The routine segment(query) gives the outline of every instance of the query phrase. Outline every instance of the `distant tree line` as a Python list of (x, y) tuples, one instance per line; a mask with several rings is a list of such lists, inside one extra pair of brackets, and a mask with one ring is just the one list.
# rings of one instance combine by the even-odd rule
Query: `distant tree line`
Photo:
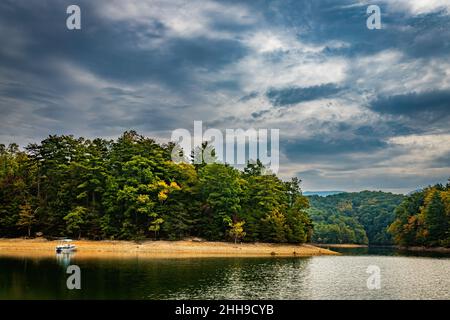
[[(285, 182), (273, 174), (265, 174), (265, 168), (259, 161), (249, 163), (243, 171), (222, 163), (206, 164), (175, 163), (170, 159), (174, 144), (160, 144), (131, 130), (115, 140), (75, 138), (71, 136), (50, 136), (38, 144), (30, 144), (22, 151), (17, 144), (0, 145), (0, 237), (32, 236), (39, 232), (48, 237), (67, 236), (78, 238), (101, 239), (182, 239), (189, 236), (196, 236), (211, 240), (281, 242), (300, 243), (309, 241), (312, 234), (312, 223), (307, 212), (308, 199), (302, 195), (298, 178)], [(198, 150), (191, 156), (195, 158), (202, 150)], [(208, 148), (206, 143), (201, 148)]]
[(361, 191), (363, 192), (345, 193), (341, 193), (324, 197), (314, 196), (309, 196), (310, 206), (309, 213), (314, 223), (314, 229), (313, 242), (322, 243), (334, 243), (373, 244), (392, 244), (392, 237), (387, 228), (394, 221), (395, 217), (394, 211), (404, 198), (404, 196), (395, 194), (378, 191)]
[(365, 191), (353, 193), (342, 193), (325, 197), (309, 196), (310, 207), (308, 211), (314, 224), (314, 233), (311, 241), (318, 243), (346, 243), (380, 245), (388, 245), (395, 244), (403, 246), (439, 246), (450, 247), (450, 182), (445, 186), (438, 184), (413, 193), (407, 196), (392, 194), (392, 193)]

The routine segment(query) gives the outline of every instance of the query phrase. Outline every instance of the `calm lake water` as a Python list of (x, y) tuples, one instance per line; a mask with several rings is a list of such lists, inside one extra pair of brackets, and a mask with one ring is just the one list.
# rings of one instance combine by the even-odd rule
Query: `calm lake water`
[[(304, 258), (214, 258), (168, 259), (129, 258), (125, 259), (93, 259), (83, 260), (76, 257), (42, 258), (20, 258), (2, 257), (0, 252), (0, 299), (450, 299), (450, 255), (429, 255), (425, 256), (407, 254), (389, 249), (343, 250), (343, 256), (327, 256)], [(77, 264), (81, 269), (81, 290), (68, 290), (66, 286), (66, 269), (69, 264)], [(369, 265), (379, 266), (381, 273), (381, 288), (373, 290), (367, 288), (367, 280), (370, 275), (366, 271)]]

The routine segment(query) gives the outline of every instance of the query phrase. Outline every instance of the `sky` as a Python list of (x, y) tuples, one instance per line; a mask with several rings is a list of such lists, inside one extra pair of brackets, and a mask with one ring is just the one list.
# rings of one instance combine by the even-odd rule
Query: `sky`
[[(173, 0), (95, 0), (45, 1), (1, 0), (0, 8), (0, 144), (15, 142), (22, 146), (42, 140), (50, 134), (72, 134), (76, 136), (115, 138), (128, 129), (166, 142), (175, 128), (193, 129), (193, 121), (202, 120), (206, 128), (231, 129), (280, 128), (280, 177), (287, 178), (296, 176), (302, 179), (302, 190), (340, 190), (344, 191), (379, 190), (404, 193), (439, 182), (446, 182), (450, 174), (450, 0), (383, 0), (377, 1), (337, 0), (255, 0), (251, 1)], [(382, 30), (370, 30), (366, 27), (367, 7), (374, 4), (381, 8)], [(71, 3), (81, 7), (81, 30), (68, 30), (66, 9)]]

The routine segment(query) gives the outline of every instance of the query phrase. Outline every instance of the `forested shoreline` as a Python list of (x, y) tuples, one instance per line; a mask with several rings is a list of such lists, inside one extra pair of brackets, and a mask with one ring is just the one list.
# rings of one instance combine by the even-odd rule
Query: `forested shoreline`
[[(210, 240), (278, 242), (303, 243), (309, 241), (312, 233), (312, 223), (307, 213), (308, 201), (301, 193), (299, 180), (295, 178), (288, 182), (283, 181), (273, 174), (266, 174), (260, 162), (249, 163), (243, 172), (223, 163), (204, 164), (175, 163), (171, 161), (172, 144), (160, 144), (131, 130), (126, 132), (115, 141), (100, 139), (92, 140), (70, 136), (50, 136), (39, 144), (30, 144), (22, 152), (18, 145), (0, 146), (0, 237), (34, 236), (37, 231), (46, 237), (69, 236), (74, 238), (140, 240), (147, 238), (177, 240), (191, 235)], [(200, 149), (192, 157), (202, 154)]]
[(403, 195), (389, 193), (378, 191), (360, 191), (362, 192), (341, 193), (324, 197), (314, 196), (308, 196), (311, 208), (308, 211), (315, 225), (312, 240), (317, 243), (333, 243), (335, 244), (344, 243), (380, 245), (389, 245), (393, 244), (393, 239), (387, 228), (395, 219), (395, 209), (404, 199)]
[[(170, 159), (174, 144), (158, 144), (153, 140), (130, 130), (115, 140), (76, 138), (72, 136), (50, 136), (38, 144), (30, 144), (23, 150), (16, 144), (0, 145), (0, 237), (32, 237), (40, 233), (45, 237), (71, 237), (98, 240), (103, 239), (134, 240), (155, 239), (178, 240), (193, 236), (212, 241), (295, 243), (313, 242), (320, 243), (348, 243), (377, 245), (394, 244), (405, 246), (450, 246), (450, 207), (449, 184), (432, 186), (407, 196), (369, 191), (336, 194), (325, 197), (303, 196), (298, 177), (284, 182), (274, 174), (268, 173), (259, 161), (248, 163), (243, 171), (221, 163), (205, 164), (175, 163)], [(202, 154), (202, 149), (198, 149), (191, 156), (192, 160)]]
[(450, 247), (450, 181), (445, 185), (438, 184), (413, 193), (404, 199), (404, 201), (396, 208), (395, 213), (396, 217), (393, 223), (389, 227), (389, 232), (393, 235), (395, 243), (401, 246), (408, 247), (422, 246), (429, 247)]
[(324, 197), (316, 196), (308, 196), (310, 206), (307, 210), (314, 224), (314, 232), (311, 240), (316, 243), (331, 244), (396, 245), (403, 247), (450, 247), (450, 181), (445, 185), (437, 184), (412, 193), (406, 196), (378, 191), (366, 191), (350, 193), (341, 193)]

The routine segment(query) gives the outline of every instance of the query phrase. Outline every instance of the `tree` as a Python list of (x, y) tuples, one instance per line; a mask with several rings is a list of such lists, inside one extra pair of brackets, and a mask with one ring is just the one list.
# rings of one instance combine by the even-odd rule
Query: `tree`
[[(307, 210), (315, 225), (313, 241), (319, 241), (324, 242), (324, 239), (332, 238), (339, 243), (343, 243), (347, 241), (360, 244), (391, 244), (393, 243), (391, 234), (387, 231), (388, 226), (392, 224), (395, 219), (395, 215), (394, 211), (404, 198), (404, 195), (396, 195), (391, 193), (367, 191), (346, 193), (331, 195), (325, 197), (313, 196), (308, 197), (311, 208)], [(324, 225), (336, 225), (332, 228), (325, 228)], [(333, 233), (332, 237), (329, 233)]]
[(217, 161), (216, 153), (214, 148), (210, 143), (206, 141), (201, 144), (201, 146), (198, 146), (192, 151), (191, 156), (191, 161), (195, 168), (197, 172), (208, 164), (216, 163)]
[(240, 196), (242, 192), (240, 174), (238, 170), (226, 165), (214, 163), (205, 166), (199, 169), (199, 186), (202, 203), (202, 210), (204, 215), (203, 228), (206, 237), (212, 240), (216, 240), (223, 239), (226, 235), (226, 230), (229, 224), (241, 209)]
[[(276, 211), (284, 215), (288, 207), (288, 196), (286, 190), (286, 185), (278, 178), (274, 175), (260, 175), (259, 170), (253, 175), (245, 174), (245, 184), (243, 184), (243, 198), (241, 218), (246, 221), (247, 237), (245, 238), (249, 241), (257, 241), (262, 239), (263, 225), (262, 221), (268, 217), (272, 212)], [(276, 239), (273, 237), (264, 237), (269, 241), (268, 239)]]
[(82, 227), (84, 226), (86, 218), (87, 212), (88, 211), (85, 207), (79, 206), (78, 206), (71, 211), (63, 218), (66, 223), (66, 229), (68, 233), (69, 234), (74, 235), (78, 235), (78, 239), (82, 238), (81, 237)]
[(430, 199), (424, 211), (425, 215), (425, 223), (428, 230), (427, 235), (427, 240), (428, 244), (433, 245), (439, 245), (446, 238), (449, 227), (449, 219), (445, 213), (445, 209), (444, 205), (442, 201), (440, 192), (436, 190), (437, 191), (430, 191)]
[(450, 208), (449, 185), (443, 186), (439, 184), (411, 194), (405, 198), (396, 210), (396, 217), (393, 223), (389, 226), (389, 231), (393, 236), (396, 243), (405, 246), (413, 246), (417, 245), (424, 246), (450, 246), (450, 216), (449, 212)]
[(32, 194), (32, 190), (34, 177), (34, 171), (33, 167), (29, 165), (29, 156), (24, 152), (20, 151), (18, 145), (13, 143), (6, 147), (0, 144), (0, 236), (17, 236), (22, 235), (21, 229), (24, 227), (17, 224), (20, 218), (21, 206), (28, 203), (34, 203), (34, 198)]
[(268, 213), (261, 221), (262, 224), (261, 229), (262, 229), (261, 234), (261, 240), (268, 242), (287, 242), (286, 231), (286, 220), (283, 214), (276, 210), (271, 211), (273, 212)]
[(149, 226), (149, 231), (153, 231), (154, 233), (154, 238), (156, 239), (158, 233), (160, 229), (160, 225), (165, 221), (161, 218), (155, 218), (151, 223), (150, 228)]
[(230, 228), (229, 233), (232, 239), (233, 238), (234, 239), (234, 243), (236, 244), (238, 240), (239, 240), (245, 237), (246, 234), (243, 227), (245, 223), (245, 221), (238, 221), (230, 223)]
[(300, 186), (301, 180), (296, 177), (286, 183), (288, 198), (288, 208), (286, 213), (287, 229), (287, 241), (293, 243), (302, 243), (310, 241), (313, 231), (313, 224), (307, 210), (310, 207), (308, 198), (302, 195)]
[(27, 234), (29, 238), (31, 235), (31, 228), (37, 223), (36, 214), (37, 209), (33, 210), (31, 206), (27, 203), (26, 203), (22, 205), (20, 205), (19, 219), (17, 223), (17, 226), (22, 227), (26, 227), (27, 229)]

